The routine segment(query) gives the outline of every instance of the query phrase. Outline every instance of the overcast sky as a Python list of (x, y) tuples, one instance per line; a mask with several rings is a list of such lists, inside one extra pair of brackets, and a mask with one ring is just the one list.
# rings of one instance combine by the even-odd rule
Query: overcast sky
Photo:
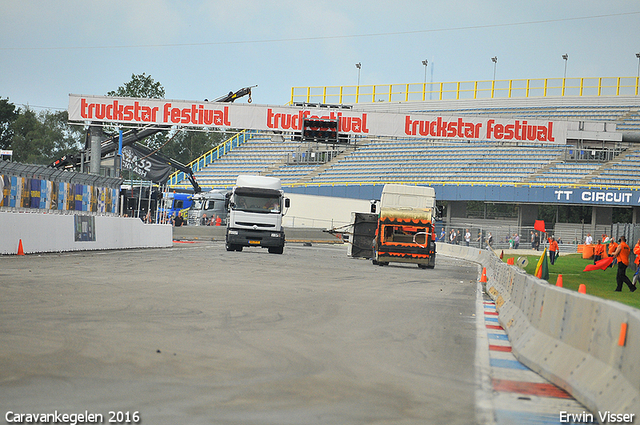
[(425, 77), (424, 59), (429, 60), (428, 82), (491, 80), (495, 69), (490, 57), (498, 56), (496, 79), (551, 78), (563, 77), (565, 62), (561, 55), (568, 54), (567, 77), (636, 77), (639, 68), (636, 53), (640, 52), (640, 2), (636, 0), (530, 0), (370, 1), (245, 0), (221, 1), (118, 0), (101, 1), (71, 0), (0, 0), (0, 96), (19, 106), (67, 109), (69, 94), (103, 95), (130, 80), (132, 74), (148, 73), (165, 87), (167, 99), (209, 100), (250, 85), (259, 85), (253, 90), (253, 103), (282, 105), (289, 100), (292, 86), (356, 85), (358, 74), (355, 64), (361, 62), (360, 84), (422, 83)]

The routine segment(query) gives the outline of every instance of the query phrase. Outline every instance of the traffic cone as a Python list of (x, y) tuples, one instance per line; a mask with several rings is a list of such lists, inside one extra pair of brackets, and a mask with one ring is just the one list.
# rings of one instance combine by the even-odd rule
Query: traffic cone
[(514, 257), (511, 257), (507, 259), (507, 264), (510, 265), (514, 265), (515, 259), (514, 261)]
[(557, 280), (556, 282), (556, 286), (561, 287), (563, 287), (563, 281), (562, 274), (558, 274)]
[(17, 255), (21, 255), (24, 256), (25, 254), (23, 248), (23, 244), (21, 239), (20, 238), (18, 246), (18, 250)]
[(485, 283), (487, 282), (486, 269), (487, 268), (483, 267), (482, 273), (480, 281), (481, 283)]
[(578, 292), (584, 294), (586, 294), (586, 285), (584, 284), (580, 284), (579, 287)]

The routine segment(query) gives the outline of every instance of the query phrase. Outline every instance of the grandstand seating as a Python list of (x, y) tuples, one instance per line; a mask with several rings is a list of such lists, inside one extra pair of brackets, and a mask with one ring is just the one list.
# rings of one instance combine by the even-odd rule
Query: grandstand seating
[(282, 161), (299, 146), (299, 142), (293, 142), (287, 139), (281, 142), (273, 142), (270, 136), (262, 135), (257, 135), (246, 141), (237, 148), (229, 152), (216, 161), (196, 173), (196, 178), (200, 186), (207, 188), (228, 187), (234, 184), (238, 174), (260, 174)]
[(591, 179), (591, 183), (597, 185), (609, 186), (618, 185), (640, 185), (640, 149), (634, 149), (622, 157), (619, 161), (611, 162), (604, 167)]
[(375, 140), (355, 151), (318, 175), (310, 182), (317, 183), (380, 182), (389, 181), (398, 182), (429, 181), (438, 182), (473, 181), (480, 182), (503, 181), (518, 182), (546, 163), (554, 159), (563, 152), (558, 148), (521, 147), (497, 146), (491, 143), (478, 143), (426, 142), (422, 140)]
[(531, 176), (527, 181), (534, 183), (543, 183), (572, 184), (576, 184), (588, 176), (599, 168), (601, 164), (593, 163), (562, 162), (552, 164), (539, 174)]
[[(320, 184), (403, 182), (482, 183), (574, 184), (588, 186), (640, 186), (640, 150), (630, 145), (623, 146), (624, 151), (610, 162), (580, 161), (567, 160), (570, 148), (558, 145), (506, 144), (485, 141), (459, 142), (443, 140), (372, 138), (359, 140), (356, 149), (340, 156), (328, 164), (287, 164), (287, 158), (302, 147), (300, 143), (286, 138), (280, 142), (273, 142), (269, 136), (257, 134), (196, 173), (197, 181), (205, 188), (231, 187), (237, 175), (243, 173), (269, 175), (280, 178), (285, 186), (297, 183)], [(602, 106), (602, 102), (585, 106), (573, 104), (565, 100), (558, 104), (534, 106), (520, 104), (513, 106), (483, 104), (478, 106), (453, 108), (449, 102), (436, 109), (436, 102), (401, 104), (399, 108), (414, 112), (465, 115), (582, 121), (606, 121), (615, 122), (619, 131), (640, 132), (640, 117), (638, 104), (622, 106), (613, 101), (612, 106)], [(378, 110), (382, 105), (371, 105)]]

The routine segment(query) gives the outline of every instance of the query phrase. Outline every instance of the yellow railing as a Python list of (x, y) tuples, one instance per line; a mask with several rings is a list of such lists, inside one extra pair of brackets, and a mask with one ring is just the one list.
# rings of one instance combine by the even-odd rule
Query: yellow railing
[(373, 181), (351, 182), (326, 182), (282, 183), (282, 187), (315, 187), (338, 186), (379, 186), (388, 183), (407, 185), (436, 186), (478, 186), (482, 187), (495, 186), (503, 187), (555, 188), (560, 187), (564, 188), (585, 189), (620, 189), (636, 191), (640, 191), (640, 186), (633, 185), (629, 186), (625, 185), (605, 184), (592, 184), (560, 183), (556, 184), (537, 182), (496, 182), (492, 181), (488, 182), (467, 180), (453, 181), (412, 180), (402, 181), (392, 181), (382, 180), (377, 182)]
[[(254, 131), (243, 130), (210, 150), (196, 159), (186, 165), (195, 173), (217, 160), (255, 135)], [(170, 175), (167, 181), (167, 185), (172, 186), (179, 186), (179, 183), (187, 178), (183, 171), (176, 171)]]
[[(381, 186), (388, 183), (407, 185), (434, 186), (472, 186), (487, 187), (491, 186), (508, 187), (548, 188), (558, 188), (556, 187), (579, 189), (593, 189), (606, 190), (619, 189), (635, 191), (640, 191), (640, 186), (633, 185), (629, 186), (625, 185), (607, 184), (591, 184), (561, 183), (557, 184), (537, 182), (510, 182), (506, 181), (502, 182), (464, 181), (442, 181), (420, 180), (394, 181), (381, 180), (381, 181), (324, 182), (286, 183), (282, 183), (282, 188), (291, 187), (326, 187), (331, 186), (335, 187), (348, 186)], [(216, 185), (215, 188), (231, 188), (236, 182), (231, 181), (225, 185)], [(191, 185), (184, 183), (177, 185), (173, 185), (170, 187), (189, 189)], [(205, 184), (204, 187), (210, 187)]]
[(383, 102), (403, 102), (439, 100), (483, 99), (506, 98), (552, 97), (573, 96), (637, 96), (639, 92), (639, 77), (595, 77), (593, 78), (557, 78), (445, 82), (341, 86), (291, 87), (291, 103), (349, 104)]

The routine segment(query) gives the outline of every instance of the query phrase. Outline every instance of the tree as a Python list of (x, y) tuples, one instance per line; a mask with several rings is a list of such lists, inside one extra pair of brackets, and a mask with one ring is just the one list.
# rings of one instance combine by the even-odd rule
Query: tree
[[(180, 132), (170, 139), (168, 133), (163, 131), (147, 139), (144, 143), (151, 149), (156, 149), (166, 156), (186, 164), (212, 149), (226, 139), (226, 134), (211, 129), (204, 131), (173, 130)], [(108, 92), (108, 96), (162, 99), (165, 95), (165, 90), (163, 86), (149, 75), (143, 74), (132, 74), (131, 80), (116, 90)]]
[[(144, 98), (151, 98), (160, 99), (165, 97), (165, 90), (161, 83), (156, 81), (149, 75), (143, 74), (132, 74), (130, 81), (119, 87), (114, 91), (109, 91), (106, 96)], [(167, 140), (166, 132), (161, 132), (148, 138), (145, 143), (150, 149), (157, 149), (164, 145)], [(115, 133), (115, 128), (117, 124), (105, 127), (105, 133)]]
[(82, 125), (69, 124), (68, 114), (68, 110), (55, 112), (45, 111), (40, 113), (39, 118), (45, 129), (45, 134), (54, 141), (52, 151), (53, 160), (57, 159), (67, 154), (74, 153), (83, 148), (84, 140), (84, 130)]
[(13, 159), (16, 161), (26, 163), (45, 164), (48, 160), (54, 144), (44, 138), (45, 130), (43, 124), (39, 121), (36, 113), (28, 108), (19, 114), (18, 118), (14, 121), (13, 126), (14, 134), (11, 145), (13, 152)]
[(165, 95), (165, 88), (158, 82), (157, 82), (149, 75), (143, 74), (132, 74), (131, 80), (118, 88), (117, 90), (108, 92), (107, 96), (126, 97), (149, 98), (162, 99)]
[(227, 137), (228, 134), (214, 131), (181, 131), (168, 143), (161, 149), (164, 155), (186, 164), (201, 156), (223, 142)]
[(16, 111), (15, 106), (6, 99), (0, 98), (0, 149), (7, 149), (10, 145), (14, 134), (12, 125), (18, 116), (18, 112)]
[(13, 151), (13, 160), (20, 162), (47, 165), (65, 154), (77, 151), (82, 145), (82, 128), (68, 124), (68, 111), (57, 112), (43, 111), (38, 114), (28, 108), (18, 110), (18, 115), (12, 124), (13, 135), (10, 146)]

